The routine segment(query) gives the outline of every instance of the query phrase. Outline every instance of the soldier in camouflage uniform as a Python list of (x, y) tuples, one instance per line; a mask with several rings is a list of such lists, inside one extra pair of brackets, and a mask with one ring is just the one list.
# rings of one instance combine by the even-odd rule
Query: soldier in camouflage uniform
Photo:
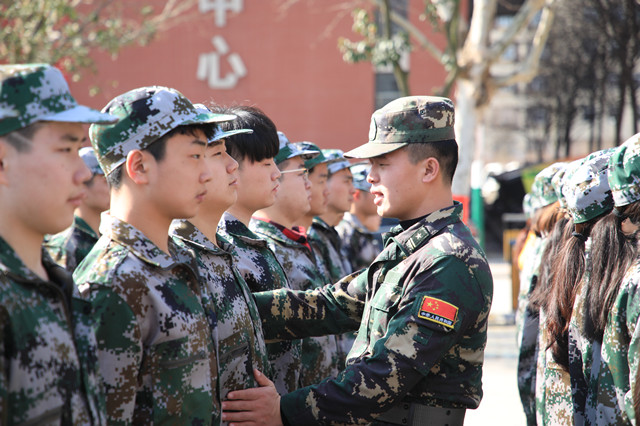
[(555, 208), (560, 195), (552, 184), (552, 179), (564, 169), (565, 163), (554, 163), (537, 174), (532, 185), (531, 197), (532, 209), (535, 210), (532, 229), (535, 235), (529, 241), (523, 252), (527, 251), (531, 255), (526, 258), (520, 276), (520, 289), (516, 316), (517, 332), (517, 343), (519, 348), (518, 369), (518, 387), (523, 408), (528, 425), (536, 425), (536, 367), (538, 355), (539, 323), (539, 311), (529, 303), (529, 299), (538, 282), (543, 252), (548, 241), (547, 235), (543, 232), (542, 227), (539, 223), (546, 210)]
[(574, 408), (571, 381), (569, 373), (568, 329), (576, 294), (582, 283), (582, 279), (588, 275), (587, 268), (589, 261), (587, 248), (592, 229), (613, 206), (612, 197), (607, 178), (608, 162), (611, 151), (599, 151), (586, 157), (577, 164), (571, 164), (566, 167), (562, 182), (561, 189), (565, 206), (570, 218), (561, 250), (553, 263), (553, 281), (545, 303), (540, 310), (540, 333), (536, 383), (536, 404), (538, 424), (543, 425), (573, 424), (581, 416)]
[[(250, 229), (268, 242), (269, 246), (284, 269), (290, 286), (296, 290), (307, 290), (321, 287), (327, 283), (324, 272), (319, 267), (318, 261), (309, 243), (304, 230), (294, 226), (310, 208), (310, 185), (302, 156), (313, 154), (313, 151), (302, 151), (280, 134), (281, 139), (278, 153), (275, 157), (275, 161), (281, 171), (280, 185), (274, 205), (257, 211), (250, 223)], [(306, 337), (302, 343), (302, 366), (300, 376), (300, 386), (310, 385), (337, 374), (342, 365), (336, 336)]]
[(382, 250), (382, 240), (378, 231), (380, 226), (381, 218), (377, 213), (370, 190), (371, 184), (366, 181), (371, 165), (364, 163), (351, 165), (355, 190), (354, 199), (349, 212), (345, 213), (341, 222), (335, 227), (342, 241), (342, 253), (344, 258), (350, 261), (352, 272), (368, 267)]
[(111, 189), (111, 210), (103, 214), (101, 222), (101, 238), (76, 270), (74, 277), (84, 298), (92, 304), (98, 343), (98, 356), (106, 398), (109, 424), (175, 424), (206, 425), (219, 423), (219, 398), (217, 390), (216, 317), (207, 288), (201, 285), (192, 254), (183, 250), (167, 237), (171, 221), (177, 217), (192, 217), (197, 213), (206, 193), (206, 184), (212, 176), (204, 157), (208, 139), (212, 135), (210, 123), (235, 118), (197, 111), (191, 102), (174, 89), (155, 86), (134, 89), (113, 99), (103, 110), (120, 118), (115, 125), (92, 125), (90, 132), (91, 141)]
[[(397, 99), (374, 113), (368, 143), (346, 155), (371, 158), (372, 168), (368, 178), (378, 211), (384, 217), (398, 217), (402, 222), (387, 235), (385, 248), (368, 269), (325, 289), (294, 295), (281, 291), (255, 295), (264, 321), (270, 315), (281, 317), (282, 325), (266, 331), (267, 337), (284, 337), (289, 334), (326, 332), (332, 329), (343, 329), (361, 315), (358, 337), (349, 355), (346, 369), (336, 378), (278, 397), (265, 379), (264, 387), (231, 393), (223, 405), (223, 418), (234, 421), (259, 419), (265, 424), (349, 424), (373, 422), (379, 424), (462, 424), (466, 408), (477, 408), (482, 396), (481, 379), (488, 316), (492, 297), (492, 278), (485, 255), (461, 220), (462, 206), (452, 200), (451, 181), (457, 161), (457, 150), (453, 130), (453, 104), (446, 98), (417, 96)], [(363, 312), (353, 308), (348, 296), (365, 301)], [(320, 312), (315, 319), (314, 304)], [(272, 409), (279, 403), (280, 411)], [(254, 410), (234, 412), (229, 410)]]
[(217, 319), (216, 327), (220, 398), (224, 399), (229, 391), (255, 386), (253, 370), (257, 369), (270, 376), (270, 369), (259, 316), (249, 288), (236, 267), (237, 254), (234, 247), (217, 232), (218, 224), (224, 211), (237, 201), (236, 189), (238, 164), (226, 151), (224, 137), (252, 130), (240, 129), (228, 132), (217, 131), (207, 148), (205, 156), (213, 177), (207, 186), (207, 193), (197, 215), (189, 220), (182, 219), (173, 221), (170, 234), (177, 245), (195, 253), (200, 276), (210, 295)]
[[(225, 144), (229, 153), (239, 164), (237, 186), (237, 200), (223, 215), (219, 225), (219, 233), (235, 246), (235, 265), (252, 292), (271, 290), (289, 287), (285, 272), (266, 242), (247, 227), (255, 210), (273, 205), (279, 185), (278, 180), (280, 173), (273, 158), (277, 154), (279, 143), (275, 125), (262, 111), (254, 107), (214, 107), (213, 111), (220, 113), (231, 113), (237, 116), (236, 120), (220, 124), (221, 130), (230, 131), (246, 128), (252, 129), (254, 133), (233, 135), (225, 138)], [(285, 340), (266, 344), (271, 370), (271, 377), (279, 393), (286, 393), (298, 389), (301, 364), (301, 340)]]
[[(637, 391), (638, 383), (633, 380), (638, 374), (640, 354), (639, 346), (640, 328), (640, 258), (636, 247), (634, 247), (635, 258), (619, 283), (613, 282), (610, 291), (596, 290), (593, 296), (602, 299), (604, 294), (611, 302), (600, 305), (607, 314), (601, 337), (602, 344), (599, 349), (598, 341), (590, 348), (592, 361), (596, 366), (587, 370), (590, 365), (583, 365), (584, 372), (596, 377), (595, 383), (589, 382), (590, 392), (596, 394), (594, 407), (587, 401), (586, 418), (594, 424), (636, 424), (638, 420), (635, 416), (633, 396)], [(638, 213), (640, 198), (640, 186), (637, 178), (640, 165), (640, 134), (636, 134), (615, 150), (609, 161), (609, 180), (615, 205), (615, 213), (618, 217), (616, 224), (622, 232), (632, 237), (638, 233), (640, 218)], [(595, 352), (600, 349), (600, 353)]]
[(79, 155), (92, 173), (92, 177), (84, 183), (87, 195), (75, 212), (72, 225), (65, 230), (46, 239), (44, 246), (55, 262), (68, 270), (72, 273), (83, 258), (87, 255), (99, 238), (98, 232), (101, 213), (109, 209), (109, 189), (103, 172), (99, 165), (93, 149), (89, 147), (80, 148)]
[(103, 425), (107, 422), (103, 394), (99, 386), (97, 363), (95, 357), (96, 343), (88, 313), (90, 306), (80, 298), (69, 273), (54, 263), (41, 246), (45, 234), (59, 232), (71, 223), (74, 209), (84, 197), (83, 181), (90, 177), (90, 173), (76, 153), (87, 136), (81, 123), (113, 123), (117, 118), (76, 104), (59, 69), (44, 64), (0, 65), (0, 212), (0, 424), (65, 425)]

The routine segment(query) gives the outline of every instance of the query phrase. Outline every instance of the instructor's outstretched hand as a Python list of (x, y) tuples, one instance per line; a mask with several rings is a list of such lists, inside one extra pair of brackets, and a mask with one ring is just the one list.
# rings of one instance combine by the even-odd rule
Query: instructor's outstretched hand
[(273, 383), (263, 374), (258, 370), (254, 368), (254, 375), (260, 387), (234, 391), (230, 392), (227, 396), (228, 399), (222, 402), (222, 420), (230, 423), (231, 426), (238, 425), (250, 425), (281, 426), (283, 425), (280, 413), (280, 397)]

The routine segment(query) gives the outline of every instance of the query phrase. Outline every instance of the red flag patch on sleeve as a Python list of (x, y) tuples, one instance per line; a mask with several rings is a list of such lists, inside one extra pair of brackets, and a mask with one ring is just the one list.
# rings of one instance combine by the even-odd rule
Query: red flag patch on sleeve
[(458, 311), (458, 307), (439, 299), (427, 296), (424, 296), (419, 310), (418, 317), (424, 319), (434, 322), (453, 329), (456, 321)]

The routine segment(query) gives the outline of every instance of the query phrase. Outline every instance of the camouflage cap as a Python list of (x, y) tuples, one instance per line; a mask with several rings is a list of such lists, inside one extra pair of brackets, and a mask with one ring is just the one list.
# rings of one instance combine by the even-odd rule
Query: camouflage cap
[(547, 167), (540, 171), (536, 176), (531, 187), (532, 200), (532, 204), (535, 209), (538, 209), (546, 206), (558, 201), (558, 196), (552, 184), (552, 180), (555, 174), (566, 168), (566, 163), (562, 162), (558, 162)]
[(329, 176), (341, 170), (349, 168), (351, 164), (345, 157), (343, 151), (338, 149), (323, 149), (322, 152), (325, 157), (328, 161), (328, 166)]
[(531, 193), (526, 193), (523, 198), (522, 205), (523, 212), (525, 215), (527, 219), (528, 219), (532, 218), (535, 212), (535, 209), (533, 208), (532, 201), (532, 197)]
[(368, 163), (357, 163), (350, 166), (351, 171), (353, 176), (353, 184), (356, 189), (368, 192), (370, 191), (371, 185), (367, 180), (367, 176), (372, 166)]
[(82, 123), (114, 123), (118, 118), (78, 104), (71, 94), (67, 83), (59, 69), (47, 64), (13, 64), (11, 65), (0, 65), (0, 136), (25, 127), (39, 121), (48, 121)]
[(313, 151), (313, 154), (306, 154), (302, 156), (305, 161), (305, 168), (310, 170), (314, 167), (319, 164), (325, 163), (328, 161), (323, 155), (321, 150), (318, 146), (311, 142), (307, 141), (303, 141), (294, 143), (294, 144), (299, 150), (306, 151)]
[(620, 207), (640, 201), (640, 132), (626, 140), (623, 144), (616, 148), (609, 161), (609, 181), (613, 196), (614, 202), (616, 207)]
[(100, 166), (95, 153), (94, 149), (91, 147), (84, 147), (79, 150), (79, 155), (82, 159), (89, 170), (94, 174), (104, 175), (104, 173)]
[(454, 127), (454, 106), (450, 99), (442, 97), (426, 96), (412, 96), (396, 99), (373, 113), (370, 126), (369, 142), (346, 153), (345, 157), (362, 158), (370, 158), (388, 153), (412, 143), (421, 143), (455, 139)]
[(593, 153), (582, 159), (576, 168), (565, 173), (565, 183), (561, 188), (567, 204), (567, 209), (572, 218), (574, 223), (583, 223), (593, 219), (613, 209), (613, 199), (608, 180), (608, 162), (613, 150), (601, 150)]
[(284, 133), (278, 130), (279, 146), (279, 150), (274, 158), (275, 164), (280, 164), (286, 160), (297, 156), (301, 156), (318, 155), (317, 151), (306, 149), (308, 150), (303, 150), (297, 147), (295, 144), (291, 143)]
[(120, 122), (110, 125), (94, 124), (90, 127), (89, 134), (92, 144), (95, 149), (100, 163), (107, 176), (115, 169), (124, 163), (129, 152), (135, 149), (144, 149), (173, 129), (183, 125), (206, 124), (234, 120), (234, 115), (197, 111), (193, 104), (177, 90), (159, 86), (150, 86), (135, 89), (120, 95), (109, 102), (102, 110), (119, 118)]
[[(238, 129), (223, 131), (216, 125), (214, 129), (214, 133), (212, 137), (207, 142), (215, 142), (228, 137), (239, 134), (252, 134), (254, 129)], [(212, 113), (212, 112), (206, 105), (199, 103), (197, 104), (193, 104), (199, 114), (203, 114)], [(234, 116), (234, 119), (238, 117), (233, 114), (227, 114), (230, 116)], [(230, 120), (222, 120), (225, 121), (232, 121)]]

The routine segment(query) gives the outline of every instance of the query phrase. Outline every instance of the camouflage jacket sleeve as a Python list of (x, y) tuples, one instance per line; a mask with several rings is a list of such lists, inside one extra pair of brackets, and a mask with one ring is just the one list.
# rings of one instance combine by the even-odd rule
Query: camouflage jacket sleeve
[[(358, 337), (363, 333), (377, 335), (379, 326), (387, 331), (370, 346), (363, 349), (354, 346), (346, 369), (334, 379), (300, 389), (281, 398), (281, 411), (290, 424), (357, 424), (370, 422), (406, 397), (421, 382), (424, 394), (437, 395), (439, 389), (455, 386), (450, 383), (454, 375), (463, 376), (465, 370), (476, 371), (471, 364), (482, 358), (482, 344), (476, 352), (463, 355), (459, 352), (478, 345), (460, 343), (475, 338), (465, 333), (482, 323), (478, 318), (486, 314), (487, 298), (477, 278), (463, 261), (453, 256), (444, 256), (434, 260), (430, 267), (416, 275), (409, 281), (377, 292), (368, 303), (364, 313), (371, 316), (363, 318)], [(423, 305), (431, 300), (448, 301), (456, 304), (455, 321), (448, 327), (422, 317)], [(479, 377), (472, 377), (470, 383), (479, 382)], [(390, 311), (395, 313), (388, 318), (384, 314)], [(453, 345), (458, 345), (459, 351), (452, 350)], [(428, 375), (430, 383), (424, 383)], [(424, 398), (416, 401), (425, 403)]]
[(358, 276), (359, 272), (345, 277), (336, 284), (328, 285), (315, 290), (299, 291), (287, 289), (254, 293), (255, 298), (260, 314), (266, 339), (290, 339), (335, 334), (358, 329), (362, 315), (366, 293), (366, 276)]

